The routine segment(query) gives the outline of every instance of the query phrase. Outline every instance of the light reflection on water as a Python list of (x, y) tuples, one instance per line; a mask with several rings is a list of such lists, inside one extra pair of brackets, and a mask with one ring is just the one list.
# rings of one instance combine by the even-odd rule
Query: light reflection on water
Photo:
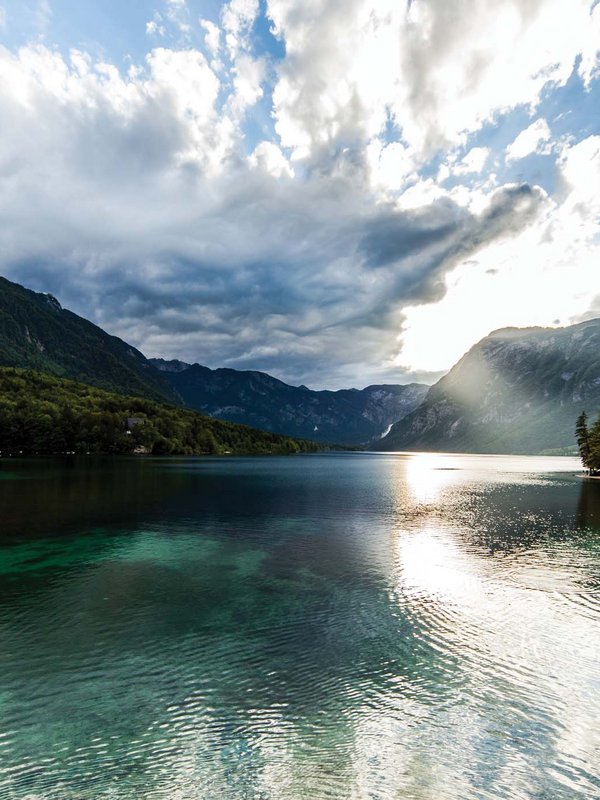
[(48, 462), (10, 462), (10, 478), (0, 482), (3, 544), (0, 563), (0, 799), (203, 798), (442, 800), (500, 798), (568, 800), (600, 798), (600, 592), (600, 483), (578, 480), (575, 459), (412, 454), (383, 456), (345, 455), (281, 459)]

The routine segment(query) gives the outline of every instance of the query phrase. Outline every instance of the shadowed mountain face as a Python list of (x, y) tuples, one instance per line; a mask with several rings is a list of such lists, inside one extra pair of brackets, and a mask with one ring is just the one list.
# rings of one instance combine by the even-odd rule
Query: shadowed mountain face
[(503, 329), (492, 333), (477, 344), (456, 364), (450, 372), (429, 390), (425, 399), (416, 409), (394, 425), (388, 435), (373, 445), (378, 450), (438, 450), (460, 452), (533, 453), (573, 446), (575, 418), (584, 409), (594, 418), (600, 409), (600, 319), (564, 328)]
[(34, 292), (0, 277), (0, 366), (32, 369), (116, 392), (189, 407), (227, 421), (245, 424), (268, 431), (335, 444), (360, 445), (383, 435), (392, 424), (414, 409), (425, 395), (428, 387), (417, 384), (405, 386), (371, 386), (366, 389), (315, 392), (303, 387), (290, 386), (264, 373), (222, 369), (214, 370), (178, 361), (149, 360), (139, 351), (119, 338), (111, 336), (95, 325), (65, 309), (51, 295)]
[(119, 338), (110, 335), (92, 323), (61, 307), (60, 303), (51, 295), (34, 292), (0, 277), (0, 366), (29, 368), (85, 383), (104, 389), (176, 404), (182, 403), (171, 387), (140, 352)]
[(337, 444), (360, 445), (383, 435), (392, 424), (414, 409), (424, 397), (428, 387), (420, 384), (370, 386), (362, 390), (350, 389), (335, 391), (313, 391), (303, 386), (297, 387), (288, 385), (262, 372), (221, 369), (212, 370), (199, 364), (189, 365), (179, 361), (166, 361), (152, 358), (151, 362), (161, 371), (187, 406), (218, 418), (288, 435)]

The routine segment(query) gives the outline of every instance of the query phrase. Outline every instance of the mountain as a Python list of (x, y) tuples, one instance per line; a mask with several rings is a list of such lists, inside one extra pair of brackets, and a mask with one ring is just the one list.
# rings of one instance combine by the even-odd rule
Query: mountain
[(508, 328), (495, 331), (475, 345), (440, 381), (431, 387), (424, 400), (417, 408), (393, 426), (388, 435), (373, 445), (376, 450), (434, 450), (459, 452), (534, 453), (573, 446), (575, 420), (583, 409), (595, 417), (600, 409), (600, 319), (563, 328)]
[(182, 404), (172, 387), (138, 350), (120, 339), (110, 335), (92, 323), (63, 308), (54, 296), (29, 290), (0, 277), (0, 366), (29, 368), (93, 385), (103, 389), (142, 396), (159, 401)]
[(79, 453), (125, 454), (137, 452), (161, 455), (174, 454), (191, 455), (214, 454), (284, 454), (319, 451), (318, 445), (210, 418), (191, 410), (157, 403), (143, 398), (111, 393), (84, 384), (34, 371), (0, 367), (0, 455), (25, 455)]
[(0, 277), (0, 367), (28, 368), (98, 387), (110, 391), (188, 407), (227, 421), (248, 425), (277, 433), (329, 443), (353, 445), (363, 444), (384, 434), (392, 424), (414, 409), (424, 397), (427, 387), (416, 384), (405, 386), (370, 386), (365, 389), (315, 392), (303, 387), (290, 386), (264, 373), (221, 369), (214, 370), (180, 361), (148, 360), (140, 351), (88, 321), (61, 307), (59, 300), (48, 294), (35, 292)]
[(291, 386), (265, 373), (230, 369), (210, 369), (198, 364), (190, 365), (183, 362), (151, 359), (151, 363), (160, 370), (187, 406), (218, 418), (292, 436), (311, 439), (316, 441), (348, 445), (361, 445), (384, 434), (392, 424), (414, 409), (424, 397), (428, 387), (420, 384), (398, 385), (373, 385), (362, 390), (314, 391), (302, 386)]

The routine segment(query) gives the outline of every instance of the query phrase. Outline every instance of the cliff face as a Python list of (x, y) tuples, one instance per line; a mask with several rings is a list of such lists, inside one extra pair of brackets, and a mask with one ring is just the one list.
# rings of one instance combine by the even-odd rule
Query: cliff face
[(384, 450), (433, 450), (514, 453), (535, 453), (574, 445), (574, 426), (577, 415), (584, 409), (594, 418), (600, 410), (600, 319), (560, 329), (531, 328), (498, 330), (481, 340), (457, 363), (449, 373), (430, 389), (422, 403), (412, 412), (399, 421), (375, 447)]
[(392, 424), (414, 409), (424, 397), (428, 387), (419, 384), (370, 386), (362, 390), (313, 391), (303, 386), (291, 386), (262, 372), (221, 369), (212, 370), (199, 364), (189, 365), (156, 359), (151, 362), (161, 371), (187, 406), (221, 419), (253, 426), (266, 430), (323, 442), (350, 445), (360, 445), (384, 434)]

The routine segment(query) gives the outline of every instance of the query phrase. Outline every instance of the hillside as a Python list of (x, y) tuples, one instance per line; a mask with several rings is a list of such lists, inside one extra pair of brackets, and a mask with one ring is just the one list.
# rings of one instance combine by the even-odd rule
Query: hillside
[(229, 453), (246, 454), (282, 454), (317, 451), (319, 447), (311, 442), (300, 441), (205, 417), (197, 412), (156, 403), (137, 397), (128, 397), (107, 392), (82, 384), (29, 370), (0, 368), (0, 455), (74, 453), (127, 454), (139, 450), (161, 455), (172, 454), (192, 455)]
[(272, 431), (323, 442), (358, 446), (383, 435), (392, 424), (414, 409), (424, 397), (429, 387), (420, 384), (398, 385), (373, 385), (362, 390), (346, 389), (335, 391), (314, 391), (302, 386), (291, 386), (265, 373), (227, 369), (210, 369), (198, 364), (190, 365), (180, 361), (166, 361), (151, 358), (151, 363), (160, 370), (187, 406), (215, 417)]
[(574, 427), (577, 416), (584, 409), (594, 417), (600, 408), (600, 320), (594, 320), (563, 328), (502, 329), (494, 332), (479, 342), (430, 390), (422, 403), (394, 426), (386, 437), (372, 445), (376, 450), (428, 450), (511, 453), (533, 453), (573, 446), (575, 442)]
[(171, 387), (140, 352), (119, 338), (110, 335), (92, 323), (61, 307), (60, 303), (51, 295), (34, 292), (0, 277), (0, 366), (30, 368), (93, 385), (106, 390), (138, 395), (156, 400), (178, 404), (180, 400)]

